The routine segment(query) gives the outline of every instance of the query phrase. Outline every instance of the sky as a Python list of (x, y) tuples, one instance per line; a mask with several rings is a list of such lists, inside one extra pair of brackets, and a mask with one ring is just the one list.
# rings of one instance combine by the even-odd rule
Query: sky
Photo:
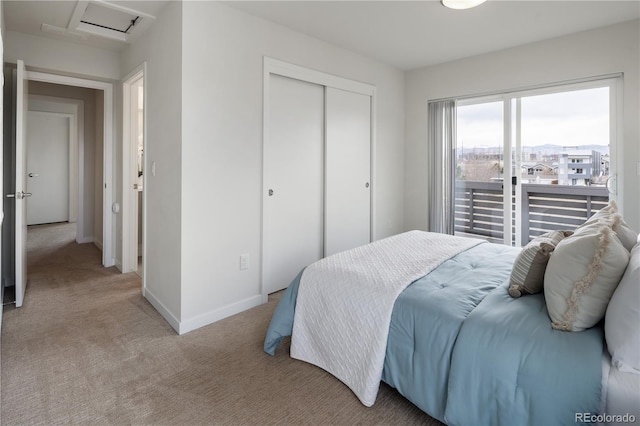
[[(522, 99), (522, 147), (550, 144), (564, 146), (593, 145), (609, 145), (609, 87), (526, 97)], [(496, 147), (502, 145), (503, 135), (503, 108), (501, 102), (458, 106), (457, 118), (458, 122), (457, 135), (458, 145), (463, 145), (465, 149), (475, 147)]]

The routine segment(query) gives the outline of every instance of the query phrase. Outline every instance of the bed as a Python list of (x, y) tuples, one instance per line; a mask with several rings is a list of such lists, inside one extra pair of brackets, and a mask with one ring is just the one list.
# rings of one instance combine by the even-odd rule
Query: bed
[[(612, 360), (605, 336), (604, 318), (580, 331), (562, 330), (550, 317), (547, 301), (554, 296), (544, 291), (515, 298), (508, 294), (512, 271), (524, 249), (474, 241), (460, 244), (450, 254), (443, 247), (455, 237), (416, 231), (391, 237), (392, 261), (370, 258), (362, 252), (348, 253), (331, 268), (325, 264), (309, 266), (296, 277), (280, 299), (267, 333), (263, 350), (272, 355), (284, 337), (292, 335), (291, 357), (315, 364), (333, 374), (351, 388), (364, 405), (373, 405), (381, 379), (429, 415), (449, 425), (492, 424), (539, 424), (614, 423), (625, 420), (640, 421), (640, 370), (630, 372)], [(367, 299), (385, 299), (378, 290), (364, 291), (356, 285), (345, 293), (335, 289), (345, 286), (344, 271), (357, 263), (355, 275), (364, 282), (373, 280), (362, 272), (376, 263), (384, 263), (384, 269), (392, 269), (411, 255), (397, 252), (396, 240), (416, 239), (444, 254), (427, 268), (428, 272), (415, 279), (408, 274), (409, 284), (395, 291), (388, 321), (375, 326), (383, 331), (373, 346), (356, 341), (368, 324)], [(624, 287), (635, 291), (640, 284), (638, 277), (640, 250), (635, 233), (631, 254), (626, 250), (625, 266), (616, 280), (631, 282)], [(316, 274), (319, 290), (302, 304), (300, 297)], [(317, 311), (311, 322), (297, 311), (308, 305)], [(640, 320), (636, 306), (633, 316), (624, 320), (636, 329)], [(334, 312), (330, 306), (359, 306), (347, 313)], [(359, 377), (351, 377), (363, 364), (376, 364), (380, 366), (367, 366)], [(310, 322), (307, 330), (297, 330), (297, 323)], [(382, 356), (377, 360), (375, 346), (382, 344)], [(386, 312), (373, 310), (373, 317), (386, 317)], [(585, 245), (578, 234), (572, 241)], [(635, 268), (625, 268), (631, 257)], [(354, 338), (357, 350), (349, 352)], [(633, 355), (635, 340), (629, 349)]]

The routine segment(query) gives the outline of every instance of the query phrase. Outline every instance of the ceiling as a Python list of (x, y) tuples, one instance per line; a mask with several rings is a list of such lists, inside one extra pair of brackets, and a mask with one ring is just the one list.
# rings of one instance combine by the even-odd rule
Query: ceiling
[[(442, 6), (438, 0), (388, 1), (237, 1), (225, 1), (229, 6), (280, 24), (289, 28), (405, 70), (446, 62), (567, 34), (640, 18), (640, 0), (613, 1), (579, 0), (560, 1), (490, 0), (477, 8), (466, 10), (450, 10)], [(8, 30), (67, 40), (113, 50), (120, 50), (141, 34), (152, 22), (168, 1), (76, 1), (66, 0), (30, 1), (4, 0), (5, 24)], [(109, 12), (95, 6), (111, 5), (113, 10), (129, 10), (142, 16), (141, 22), (123, 39), (108, 38), (75, 27), (80, 8), (99, 15)], [(64, 30), (42, 31), (43, 23)]]
[(445, 8), (436, 0), (416, 1), (235, 1), (227, 3), (233, 7), (278, 23), (295, 30), (376, 59), (404, 70), (413, 69), (528, 43), (634, 19), (640, 18), (640, 1), (528, 1), (516, 0), (502, 1), (490, 0), (476, 8), (467, 10), (453, 10)]
[[(133, 41), (152, 25), (161, 9), (166, 5), (168, 1), (124, 1), (82, 0), (45, 0), (41, 1), (23, 0), (3, 0), (5, 26), (7, 30), (79, 43), (112, 50), (120, 50)], [(135, 25), (131, 25), (132, 20), (136, 20)]]

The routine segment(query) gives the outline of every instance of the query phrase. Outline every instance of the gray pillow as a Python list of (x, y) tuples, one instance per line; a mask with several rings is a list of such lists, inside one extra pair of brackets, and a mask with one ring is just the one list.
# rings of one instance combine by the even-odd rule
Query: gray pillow
[(516, 259), (511, 273), (508, 292), (510, 296), (517, 298), (524, 294), (533, 294), (541, 292), (543, 288), (545, 271), (551, 254), (559, 242), (574, 233), (571, 231), (552, 231), (535, 238), (526, 245), (519, 254)]

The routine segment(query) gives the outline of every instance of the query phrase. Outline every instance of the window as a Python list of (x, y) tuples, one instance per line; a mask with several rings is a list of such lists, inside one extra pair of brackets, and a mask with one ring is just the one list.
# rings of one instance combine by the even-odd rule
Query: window
[(610, 79), (460, 100), (456, 104), (454, 166), (455, 174), (454, 233), (458, 235), (477, 235), (507, 244), (524, 245), (531, 238), (559, 227), (572, 229), (608, 202), (607, 180), (614, 171), (610, 149), (615, 150), (615, 99), (617, 79)]

